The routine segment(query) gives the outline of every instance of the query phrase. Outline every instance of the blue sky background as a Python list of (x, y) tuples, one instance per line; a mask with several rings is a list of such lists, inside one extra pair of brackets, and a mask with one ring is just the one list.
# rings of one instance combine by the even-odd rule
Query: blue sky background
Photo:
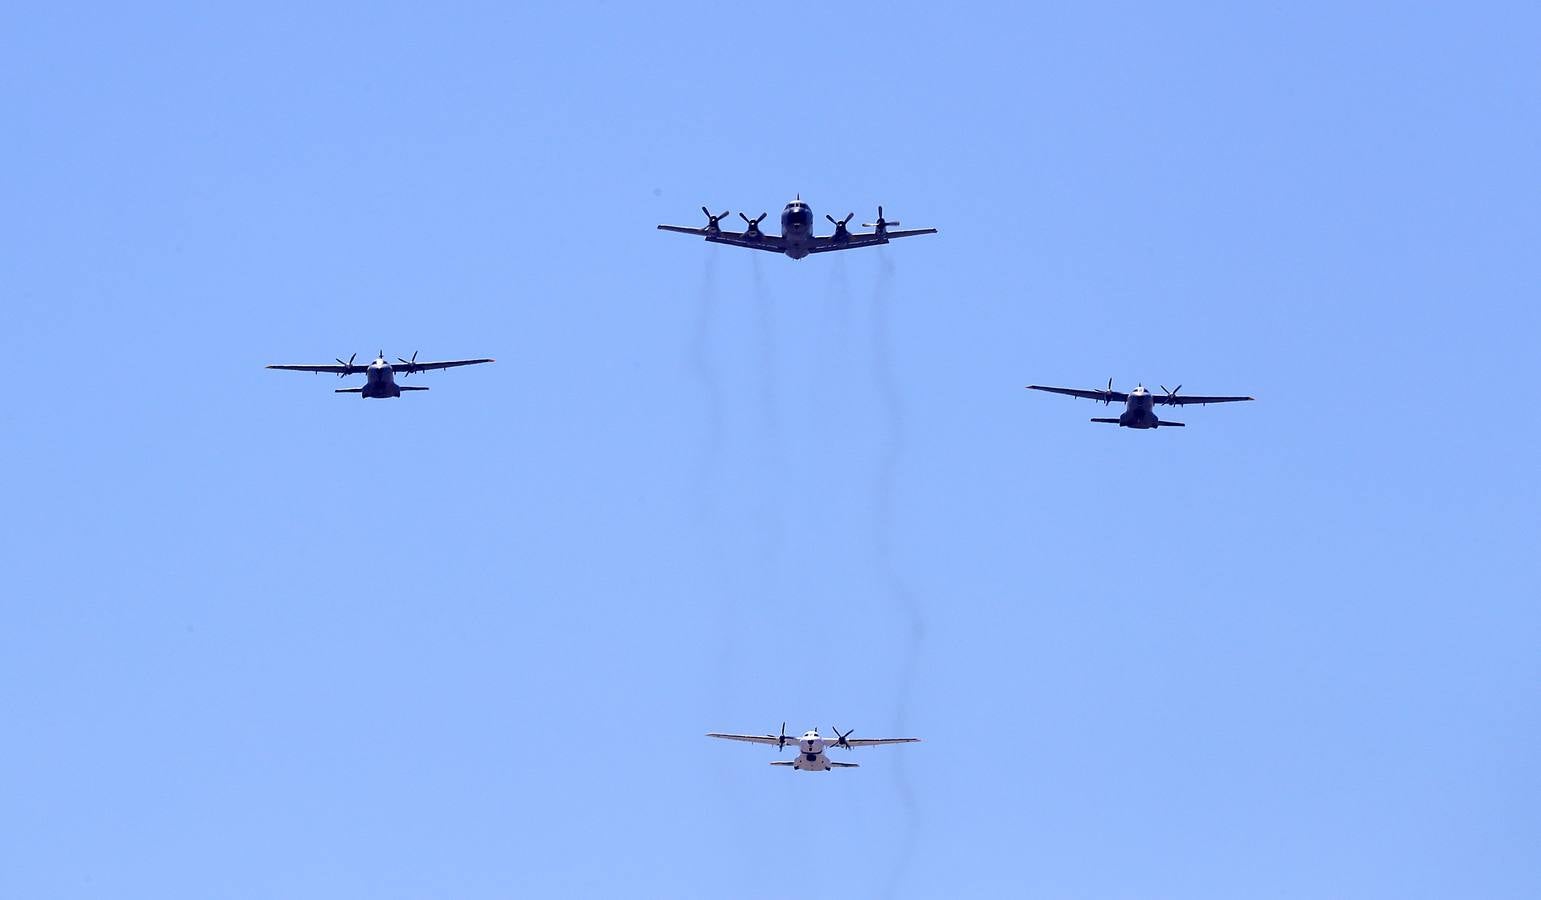
[[(1073, 9), (890, 3), (835, 6), (564, 4), (257, 6), (11, 7), (0, 20), (0, 268), (9, 375), (2, 421), (0, 896), (319, 898), (606, 896), (1533, 897), (1541, 884), (1537, 374), (1541, 17), (1532, 4), (1075, 4)], [(776, 214), (797, 191), (822, 215), (887, 213), (940, 236), (795, 262), (655, 232), (657, 222), (697, 224), (700, 205)], [(1183, 410), (1184, 430), (1137, 433), (1086, 423), (1100, 406), (1021, 390), (1029, 382), (1095, 387), (1108, 379), (1258, 396), (1257, 404)], [(329, 378), (261, 369), (384, 349), (388, 355), (496, 356), (496, 365), (427, 377), (430, 393), (362, 404)], [(858, 752), (854, 771), (807, 776), (769, 767), (770, 750), (704, 740), (706, 730), (773, 731), (781, 724), (924, 737), (922, 745)]]

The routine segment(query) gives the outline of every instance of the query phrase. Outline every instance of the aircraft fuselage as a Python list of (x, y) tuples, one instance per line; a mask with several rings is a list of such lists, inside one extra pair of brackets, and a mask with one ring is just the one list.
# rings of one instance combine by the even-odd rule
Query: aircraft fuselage
[(394, 380), (394, 368), (381, 356), (368, 366), (365, 372), (366, 382), (361, 391), (361, 398), (400, 398), (401, 390)]
[(785, 207), (781, 216), (781, 230), (785, 246), (784, 253), (794, 259), (801, 259), (810, 254), (813, 243), (813, 214), (811, 208), (804, 201), (794, 200)]
[(827, 742), (815, 733), (811, 733), (794, 742), (799, 752), (793, 762), (794, 769), (805, 771), (829, 771), (832, 767), (825, 753)]
[(1119, 418), (1119, 426), (1140, 429), (1158, 428), (1160, 421), (1153, 411), (1154, 396), (1142, 386), (1137, 386), (1135, 390), (1129, 394), (1126, 404), (1126, 408)]

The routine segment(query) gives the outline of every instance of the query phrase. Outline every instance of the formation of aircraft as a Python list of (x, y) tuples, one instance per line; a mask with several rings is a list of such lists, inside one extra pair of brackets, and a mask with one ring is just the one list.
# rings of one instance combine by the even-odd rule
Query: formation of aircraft
[(775, 746), (779, 752), (792, 744), (798, 751), (794, 760), (774, 760), (769, 765), (790, 767), (797, 771), (830, 771), (836, 768), (857, 768), (860, 764), (831, 761), (826, 755), (826, 750), (832, 748), (849, 750), (862, 747), (918, 742), (919, 738), (849, 738), (854, 729), (842, 733), (834, 727), (835, 738), (822, 738), (816, 728), (808, 731), (799, 738), (789, 737), (785, 731), (786, 724), (782, 723), (780, 734), (755, 735), (722, 733), (708, 733), (707, 737)]
[(937, 233), (935, 228), (890, 231), (901, 223), (886, 221), (880, 205), (875, 223), (864, 223), (862, 227), (876, 229), (869, 233), (852, 233), (847, 229), (854, 212), (839, 220), (825, 215), (835, 228), (833, 234), (826, 236), (813, 235), (814, 217), (811, 207), (799, 196), (785, 206), (781, 216), (781, 235), (772, 235), (761, 232), (760, 225), (767, 213), (751, 219), (743, 212), (738, 213), (746, 224), (745, 232), (724, 231), (719, 223), (729, 212), (713, 215), (705, 205), (701, 208), (709, 222), (703, 227), (659, 225), (660, 230), (700, 236), (709, 242), (782, 253), (793, 259), (802, 259), (810, 254), (880, 245), (897, 238)]
[(1184, 427), (1184, 423), (1159, 419), (1153, 410), (1156, 404), (1178, 406), (1247, 401), (1254, 400), (1249, 396), (1224, 396), (1178, 395), (1182, 386), (1169, 390), (1161, 385), (1162, 395), (1153, 394), (1141, 384), (1129, 393), (1113, 391), (1111, 377), (1106, 390), (1093, 390), (1027, 385), (1028, 389), (1060, 394), (1099, 401), (1106, 405), (1115, 402), (1125, 403), (1125, 410), (1116, 418), (1093, 417), (1090, 421), (1138, 429), (1155, 429), (1161, 427)]
[[(780, 253), (800, 260), (810, 254), (886, 244), (896, 238), (937, 233), (935, 228), (892, 230), (900, 223), (887, 221), (879, 205), (876, 222), (863, 224), (871, 233), (850, 233), (848, 226), (853, 213), (840, 220), (825, 215), (834, 227), (833, 235), (815, 236), (812, 208), (798, 196), (782, 210), (780, 235), (765, 234), (759, 227), (767, 214), (752, 219), (740, 212), (747, 228), (741, 232), (723, 231), (720, 222), (728, 213), (713, 215), (707, 207), (701, 207), (708, 220), (704, 227), (658, 225), (658, 229), (700, 236), (710, 242)], [(400, 397), (403, 391), (423, 391), (428, 387), (397, 384), (395, 376), (494, 362), (489, 358), (418, 362), (416, 351), (411, 358), (388, 362), (382, 350), (371, 363), (356, 365), (357, 354), (333, 364), (307, 365), (277, 364), (268, 369), (335, 374), (341, 377), (363, 373), (367, 379), (362, 387), (336, 389), (335, 393), (357, 393), (364, 399)], [(1119, 417), (1098, 417), (1090, 421), (1138, 429), (1181, 426), (1185, 423), (1162, 420), (1153, 412), (1156, 405), (1178, 406), (1253, 400), (1248, 396), (1179, 395), (1180, 387), (1155, 395), (1141, 384), (1128, 393), (1113, 390), (1111, 378), (1106, 389), (1094, 390), (1028, 385), (1028, 389), (1100, 401), (1106, 405), (1116, 401), (1126, 405)], [(778, 759), (769, 764), (799, 771), (831, 771), (837, 768), (857, 768), (859, 764), (832, 761), (825, 752), (832, 748), (845, 749), (918, 742), (919, 738), (851, 738), (852, 731), (841, 732), (835, 727), (833, 738), (822, 737), (816, 728), (789, 738), (783, 721), (780, 733), (764, 735), (709, 733), (707, 737), (773, 746), (780, 752), (791, 745), (797, 752), (792, 760)]]
[(400, 397), (403, 391), (425, 391), (430, 389), (425, 386), (397, 385), (394, 374), (400, 373), (405, 376), (427, 371), (494, 362), (492, 358), (482, 358), (418, 363), (416, 350), (410, 359), (398, 358), (394, 365), (386, 360), (382, 349), (373, 362), (363, 365), (355, 365), (356, 353), (346, 363), (338, 357), (336, 364), (308, 365), (279, 364), (266, 366), (267, 369), (335, 374), (342, 377), (361, 373), (367, 375), (363, 387), (335, 389), (335, 393), (359, 393), (363, 399)]

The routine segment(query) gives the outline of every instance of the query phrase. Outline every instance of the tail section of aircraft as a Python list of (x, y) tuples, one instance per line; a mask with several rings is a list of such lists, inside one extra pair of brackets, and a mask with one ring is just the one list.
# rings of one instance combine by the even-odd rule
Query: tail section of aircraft
[(1117, 418), (1093, 418), (1089, 420), (1095, 423), (1120, 424), (1120, 420)]
[(413, 386), (399, 385), (399, 389), (402, 391), (426, 391), (431, 389), (425, 386)]

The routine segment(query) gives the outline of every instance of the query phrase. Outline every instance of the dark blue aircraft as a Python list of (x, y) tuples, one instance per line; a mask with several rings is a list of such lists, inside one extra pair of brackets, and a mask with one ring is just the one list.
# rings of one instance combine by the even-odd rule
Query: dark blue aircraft
[(1164, 395), (1155, 395), (1139, 384), (1132, 393), (1113, 391), (1111, 377), (1106, 390), (1088, 390), (1028, 385), (1029, 389), (1095, 400), (1108, 404), (1115, 401), (1125, 403), (1125, 410), (1118, 418), (1091, 418), (1091, 422), (1113, 424), (1134, 429), (1155, 429), (1159, 427), (1183, 427), (1184, 423), (1159, 419), (1152, 410), (1155, 404), (1179, 406), (1185, 405), (1249, 401), (1255, 399), (1249, 396), (1179, 396), (1181, 385), (1171, 391), (1162, 386)]
[(901, 223), (886, 221), (879, 205), (876, 223), (864, 223), (862, 227), (874, 228), (874, 232), (852, 234), (847, 227), (854, 213), (850, 213), (841, 221), (825, 215), (835, 227), (834, 234), (827, 236), (813, 235), (814, 216), (810, 206), (799, 197), (786, 205), (781, 216), (782, 235), (773, 235), (762, 232), (759, 226), (767, 214), (751, 219), (741, 212), (740, 217), (747, 223), (745, 232), (723, 231), (718, 222), (729, 212), (714, 215), (703, 205), (702, 212), (709, 218), (706, 227), (659, 225), (658, 229), (704, 237), (706, 241), (780, 253), (800, 260), (810, 254), (885, 244), (897, 238), (936, 233), (936, 228), (890, 231)]
[(387, 363), (382, 350), (373, 362), (366, 365), (355, 365), (356, 353), (345, 363), (339, 358), (336, 365), (268, 365), (268, 369), (336, 374), (340, 377), (361, 373), (366, 375), (366, 382), (362, 387), (337, 389), (335, 393), (358, 393), (363, 398), (399, 398), (403, 391), (427, 391), (429, 387), (398, 385), (395, 381), (395, 373), (405, 376), (420, 372), (493, 362), (490, 358), (429, 362), (417, 362), (415, 352), (410, 360), (398, 358), (397, 364)]

